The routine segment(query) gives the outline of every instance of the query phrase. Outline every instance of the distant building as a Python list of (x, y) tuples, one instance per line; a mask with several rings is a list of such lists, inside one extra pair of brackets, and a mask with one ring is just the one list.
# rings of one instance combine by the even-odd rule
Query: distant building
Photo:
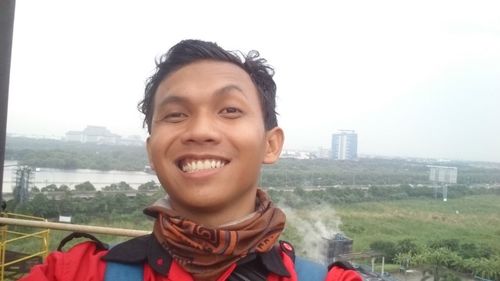
[(136, 135), (132, 135), (127, 137), (123, 137), (119, 135), (110, 132), (106, 127), (100, 126), (88, 126), (82, 131), (67, 131), (65, 138), (66, 141), (86, 143), (107, 144), (126, 145), (130, 145), (139, 146), (144, 145), (144, 141), (141, 136)]
[(358, 140), (356, 131), (351, 130), (340, 130), (340, 131), (332, 135), (332, 143), (331, 148), (332, 156), (331, 154), (332, 159), (337, 160), (352, 160), (357, 159), (357, 140)]
[(119, 140), (119, 144), (123, 145), (140, 146), (145, 144), (145, 141), (141, 136), (137, 135), (131, 135), (127, 137), (123, 137)]
[(82, 131), (70, 131), (66, 132), (65, 140), (67, 141), (74, 142), (85, 142), (85, 139)]
[(284, 158), (301, 159), (309, 159), (313, 158), (310, 152), (305, 151), (293, 150), (283, 150), (280, 156), (280, 158)]
[(100, 126), (88, 126), (82, 131), (68, 131), (66, 134), (66, 141), (75, 141), (85, 143), (113, 144), (118, 144), (121, 138), (119, 135), (111, 133), (106, 127)]
[(330, 149), (319, 147), (315, 154), (316, 158), (325, 159), (330, 158), (331, 154), (331, 150)]

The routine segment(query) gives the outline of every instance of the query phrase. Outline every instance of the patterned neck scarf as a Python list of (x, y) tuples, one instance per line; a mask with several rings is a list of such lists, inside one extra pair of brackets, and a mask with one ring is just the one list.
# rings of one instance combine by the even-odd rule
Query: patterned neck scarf
[(274, 206), (265, 192), (258, 188), (257, 193), (256, 211), (244, 218), (233, 223), (226, 224), (218, 228), (209, 228), (179, 216), (168, 204), (168, 199), (161, 199), (145, 210), (146, 214), (157, 216), (153, 233), (158, 240), (169, 253), (187, 272), (191, 273), (196, 280), (215, 280), (235, 262), (252, 252), (266, 252), (271, 249), (284, 229), (286, 217), (282, 211)]

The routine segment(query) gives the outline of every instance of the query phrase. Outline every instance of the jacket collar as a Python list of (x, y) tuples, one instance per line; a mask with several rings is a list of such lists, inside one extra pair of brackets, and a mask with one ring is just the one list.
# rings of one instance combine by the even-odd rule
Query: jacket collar
[[(171, 256), (152, 234), (144, 236), (138, 237), (119, 244), (111, 248), (103, 258), (105, 261), (123, 263), (142, 263), (147, 262), (150, 267), (156, 272), (164, 276), (167, 276), (173, 260)], [(272, 250), (265, 253), (251, 254), (244, 258), (238, 261), (238, 267), (252, 263), (256, 263), (260, 267), (264, 267), (268, 272), (272, 272), (280, 276), (284, 276), (289, 277), (290, 275), (282, 260), (278, 247), (274, 247)]]

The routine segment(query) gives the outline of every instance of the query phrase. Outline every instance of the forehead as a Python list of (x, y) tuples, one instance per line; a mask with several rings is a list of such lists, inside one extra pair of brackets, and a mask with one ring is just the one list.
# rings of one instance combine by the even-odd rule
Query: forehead
[(170, 95), (183, 96), (198, 95), (201, 93), (210, 93), (228, 86), (234, 86), (240, 89), (244, 95), (251, 99), (259, 99), (258, 92), (252, 80), (247, 72), (240, 67), (232, 63), (207, 60), (203, 60), (188, 64), (169, 74), (159, 85), (155, 98), (156, 102), (160, 101)]

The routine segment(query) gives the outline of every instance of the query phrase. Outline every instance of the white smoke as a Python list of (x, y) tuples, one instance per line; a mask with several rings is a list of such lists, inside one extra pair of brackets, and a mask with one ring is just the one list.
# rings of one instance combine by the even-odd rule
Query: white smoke
[(294, 244), (296, 254), (321, 263), (326, 263), (327, 251), (327, 239), (331, 239), (335, 234), (340, 232), (341, 221), (332, 206), (324, 205), (318, 205), (305, 209), (294, 209), (279, 203), (277, 204), (286, 214), (288, 227), (296, 228), (298, 234), (302, 239), (302, 243)]

